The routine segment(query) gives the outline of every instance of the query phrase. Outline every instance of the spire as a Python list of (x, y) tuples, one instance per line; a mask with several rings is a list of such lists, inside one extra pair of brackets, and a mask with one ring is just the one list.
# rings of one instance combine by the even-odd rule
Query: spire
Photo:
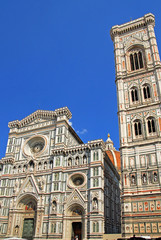
[(105, 143), (106, 145), (106, 150), (114, 150), (115, 149), (113, 145), (114, 145), (112, 140), (110, 138), (110, 134), (108, 133), (107, 137), (108, 137)]

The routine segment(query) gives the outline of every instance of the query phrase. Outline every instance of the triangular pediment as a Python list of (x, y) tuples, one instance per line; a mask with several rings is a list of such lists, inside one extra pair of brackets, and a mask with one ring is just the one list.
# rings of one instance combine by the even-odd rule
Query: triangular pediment
[(18, 192), (17, 197), (19, 197), (23, 194), (25, 193), (30, 194), (30, 193), (38, 195), (39, 193), (39, 188), (35, 179), (33, 175), (29, 176), (24, 180), (24, 181)]
[(126, 50), (133, 46), (140, 45), (144, 46), (144, 44), (142, 40), (142, 39), (137, 36), (130, 36), (132, 37), (128, 37), (130, 38), (124, 43), (125, 47)]
[(68, 207), (74, 204), (78, 204), (84, 207), (85, 201), (86, 201), (83, 196), (78, 189), (74, 189), (74, 190), (69, 196), (66, 201), (66, 206)]
[(72, 115), (70, 111), (67, 107), (63, 107), (63, 108), (56, 109), (55, 111), (39, 110), (38, 110), (26, 117), (20, 121), (19, 120), (13, 121), (8, 123), (9, 128), (20, 128), (22, 127), (32, 125), (36, 120), (36, 123), (41, 123), (45, 121), (57, 120), (55, 119), (59, 116), (66, 116), (68, 120), (72, 117)]
[(12, 122), (9, 122), (8, 127), (9, 125), (9, 128), (17, 127), (19, 128), (32, 125), (35, 124), (42, 123), (48, 121), (57, 119), (56, 118), (56, 113), (57, 112), (53, 111), (38, 110), (36, 111), (23, 119), (21, 121), (17, 120)]

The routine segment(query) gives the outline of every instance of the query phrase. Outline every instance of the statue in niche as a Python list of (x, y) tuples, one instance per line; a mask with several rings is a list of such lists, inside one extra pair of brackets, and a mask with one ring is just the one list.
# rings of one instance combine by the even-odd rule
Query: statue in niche
[(98, 208), (98, 202), (97, 198), (94, 198), (92, 203), (93, 209), (93, 210), (97, 210)]
[(14, 189), (14, 193), (17, 193), (19, 189), (19, 181), (20, 180), (16, 179)]
[(79, 163), (79, 158), (77, 156), (75, 160), (75, 165), (78, 165)]
[(23, 167), (23, 172), (26, 172), (27, 168), (27, 166), (25, 164)]
[(153, 176), (154, 182), (157, 182), (157, 174), (158, 173), (154, 172), (154, 178)]
[(38, 181), (40, 190), (44, 191), (45, 190), (45, 186), (46, 180), (44, 176), (43, 176), (39, 178)]
[(71, 166), (72, 164), (72, 159), (70, 159), (72, 158), (68, 159), (68, 166)]
[(57, 204), (55, 200), (52, 202), (52, 211), (56, 212), (57, 208)]
[(83, 164), (86, 164), (87, 163), (87, 159), (85, 155), (83, 158)]
[(143, 183), (147, 183), (147, 175), (144, 173), (142, 177), (143, 181)]
[(134, 184), (135, 184), (135, 175), (132, 175), (131, 178), (131, 183)]
[(31, 173), (34, 169), (34, 162), (31, 160), (29, 164), (29, 170)]
[(15, 227), (15, 234), (18, 235), (19, 230), (19, 226), (17, 224)]
[(44, 169), (47, 169), (47, 163), (45, 161), (44, 165)]

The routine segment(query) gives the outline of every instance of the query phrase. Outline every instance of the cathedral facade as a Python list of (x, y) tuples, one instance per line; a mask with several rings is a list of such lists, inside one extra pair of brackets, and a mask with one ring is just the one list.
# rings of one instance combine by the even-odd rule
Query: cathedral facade
[(120, 138), (120, 147), (122, 174), (122, 199), (121, 203), (122, 217), (122, 234), (124, 237), (137, 236), (141, 236), (161, 237), (161, 66), (156, 39), (154, 31), (155, 19), (153, 14), (147, 14), (143, 17), (124, 24), (112, 27), (111, 32), (111, 37), (114, 43), (115, 60), (116, 80), (118, 103), (118, 111)]
[(105, 233), (120, 233), (120, 200), (119, 175), (108, 155), (106, 151), (111, 143), (111, 141), (104, 142), (103, 139), (90, 141), (85, 145), (70, 125), (69, 121), (72, 116), (68, 108), (64, 107), (53, 111), (43, 111), (39, 110), (26, 117), (20, 121), (9, 122), (10, 131), (5, 156), (1, 161), (0, 182), (0, 240), (9, 237), (22, 237), (29, 240), (34, 239), (60, 239), (67, 240), (76, 239), (80, 240), (93, 239), (102, 239)]

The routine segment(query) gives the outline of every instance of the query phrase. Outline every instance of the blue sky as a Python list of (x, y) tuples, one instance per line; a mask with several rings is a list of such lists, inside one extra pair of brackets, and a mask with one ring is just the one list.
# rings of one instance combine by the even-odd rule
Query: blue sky
[(0, 102), (0, 109), (1, 113), (0, 122), (0, 158), (4, 156), (5, 152), (8, 135), (8, 121), (20, 120), (38, 109), (51, 110), (66, 106), (71, 110), (73, 116), (71, 120), (74, 128), (78, 133), (84, 142), (101, 138), (106, 140), (109, 132), (116, 148), (119, 149), (119, 138), (117, 112), (117, 100), (115, 82), (115, 74), (113, 44), (110, 37), (110, 30), (113, 25), (124, 23), (142, 16), (147, 13), (152, 12), (156, 18), (156, 26), (155, 28), (159, 49), (161, 48), (161, 0), (152, 1), (146, 0), (125, 1), (91, 0), (2, 0), (0, 2), (0, 77), (1, 81)]

